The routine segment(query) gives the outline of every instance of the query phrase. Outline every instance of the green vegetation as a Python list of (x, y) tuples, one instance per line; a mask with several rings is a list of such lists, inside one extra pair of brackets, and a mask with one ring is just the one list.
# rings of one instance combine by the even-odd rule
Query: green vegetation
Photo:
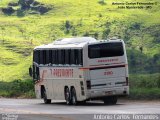
[[(31, 64), (32, 58), (32, 51), (35, 46), (42, 44), (50, 43), (56, 39), (65, 37), (78, 36), (90, 36), (94, 37), (98, 39), (106, 39), (110, 37), (116, 37), (124, 39), (126, 45), (128, 57), (130, 74), (131, 74), (131, 81), (136, 86), (137, 84), (137, 80), (142, 81), (142, 78), (149, 79), (151, 82), (150, 76), (156, 80), (159, 80), (158, 75), (160, 72), (160, 23), (160, 11), (159, 6), (160, 8), (159, 0), (137, 0), (137, 2), (152, 2), (156, 3), (154, 4), (151, 9), (118, 9), (116, 5), (112, 5), (113, 0), (77, 0), (76, 2), (73, 0), (35, 0), (38, 2), (35, 4), (26, 4), (30, 7), (24, 8), (24, 0), (2, 0), (0, 3), (0, 81), (14, 83), (13, 81), (18, 80), (27, 81), (25, 80), (31, 79), (28, 75), (28, 69)], [(131, 87), (131, 95), (139, 94), (143, 91), (147, 92), (150, 88), (143, 87), (146, 89), (139, 89), (142, 87)], [(3, 9), (8, 7), (11, 12), (10, 14), (5, 14)], [(124, 2), (136, 2), (135, 0), (124, 0)], [(153, 87), (155, 91), (159, 90), (159, 87)], [(48, 11), (43, 12), (41, 8)], [(143, 77), (138, 78), (142, 73)], [(138, 76), (135, 78), (132, 76)]]
[(33, 82), (32, 80), (22, 80), (24, 81), (20, 80), (15, 80), (11, 82), (4, 82), (0, 81), (0, 96), (5, 97), (18, 97), (20, 96), (25, 98), (28, 97), (26, 98), (31, 98), (35, 97), (34, 91), (34, 87)]
[(129, 98), (132, 99), (160, 99), (160, 74), (152, 74), (148, 75), (140, 74), (141, 75), (134, 74), (136, 75), (131, 75), (130, 78), (130, 94)]

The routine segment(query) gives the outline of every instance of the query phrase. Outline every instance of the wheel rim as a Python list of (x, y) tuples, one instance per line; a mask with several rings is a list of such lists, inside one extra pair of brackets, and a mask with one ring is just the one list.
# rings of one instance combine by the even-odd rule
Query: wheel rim
[(73, 87), (72, 92), (72, 104), (75, 105), (77, 104), (76, 95), (75, 89)]
[(47, 102), (47, 98), (46, 91), (44, 91), (44, 102)]
[(74, 94), (72, 97), (72, 104), (76, 105), (74, 104), (76, 104), (76, 99)]
[(67, 87), (65, 94), (66, 99), (66, 103), (69, 104), (70, 102), (70, 98), (69, 89)]

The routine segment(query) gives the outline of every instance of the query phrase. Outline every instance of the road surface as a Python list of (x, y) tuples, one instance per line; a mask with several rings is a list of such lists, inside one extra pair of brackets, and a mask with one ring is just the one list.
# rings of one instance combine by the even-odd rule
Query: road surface
[[(133, 120), (133, 115), (138, 114), (160, 114), (160, 101), (139, 101), (119, 100), (117, 104), (118, 105), (105, 105), (101, 102), (100, 101), (88, 102), (86, 104), (75, 106), (70, 106), (66, 105), (64, 101), (54, 101), (53, 100), (51, 104), (45, 104), (44, 105), (43, 100), (35, 99), (7, 99), (1, 98), (0, 101), (0, 111), (1, 117), (0, 115), (0, 120), (8, 120), (3, 118), (8, 117), (18, 117), (18, 120), (90, 120), (97, 119), (101, 118), (95, 115), (108, 115), (106, 116), (100, 116), (106, 118), (104, 119), (112, 118), (116, 117), (111, 114), (131, 114)], [(155, 118), (159, 117), (160, 120), (160, 116), (155, 116), (157, 117)], [(126, 117), (124, 116), (123, 116), (121, 117)], [(126, 119), (129, 117), (125, 116), (127, 117)], [(14, 116), (11, 115), (16, 115)]]

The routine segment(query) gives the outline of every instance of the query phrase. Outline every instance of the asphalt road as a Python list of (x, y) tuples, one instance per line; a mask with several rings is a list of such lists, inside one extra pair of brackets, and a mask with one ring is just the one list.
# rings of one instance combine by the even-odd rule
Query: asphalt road
[[(53, 100), (51, 104), (45, 104), (44, 105), (43, 100), (35, 99), (7, 99), (1, 98), (0, 101), (0, 120), (8, 120), (3, 118), (7, 117), (13, 118), (14, 116), (15, 120), (65, 120), (92, 120), (101, 118), (108, 119), (118, 119), (116, 118), (115, 118), (114, 114), (121, 114), (119, 115), (126, 114), (131, 114), (131, 118), (130, 116), (121, 116), (122, 119), (122, 117), (129, 118), (133, 119), (133, 115), (140, 114), (160, 114), (160, 101), (139, 101), (119, 100), (117, 104), (118, 105), (105, 105), (101, 102), (100, 101), (88, 102), (86, 104), (75, 106), (70, 106), (66, 105), (64, 101), (54, 101)], [(160, 116), (156, 116), (157, 119), (160, 119)], [(97, 116), (99, 115), (106, 115), (104, 116)]]

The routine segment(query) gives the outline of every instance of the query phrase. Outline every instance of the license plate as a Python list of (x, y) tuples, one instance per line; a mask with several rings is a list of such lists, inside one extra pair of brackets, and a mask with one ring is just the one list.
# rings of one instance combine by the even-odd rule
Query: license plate
[(104, 93), (107, 95), (112, 95), (114, 93), (112, 91), (108, 91)]

